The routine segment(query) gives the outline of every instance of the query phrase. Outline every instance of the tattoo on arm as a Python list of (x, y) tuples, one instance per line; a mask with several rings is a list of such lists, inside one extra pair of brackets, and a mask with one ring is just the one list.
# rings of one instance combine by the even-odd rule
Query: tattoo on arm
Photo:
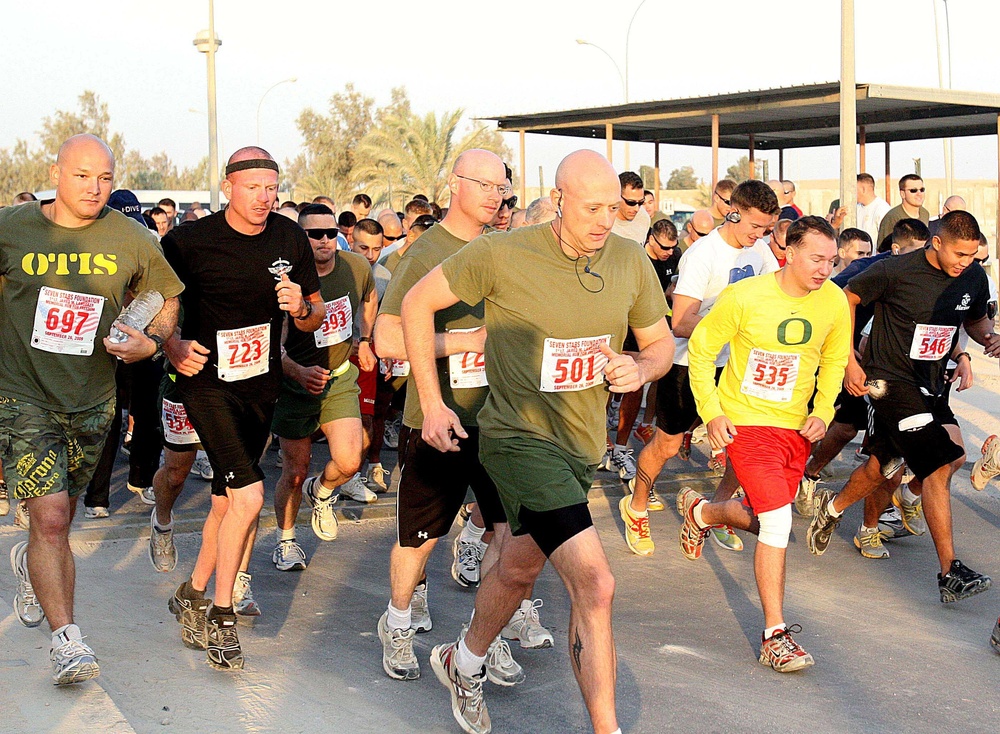
[(581, 656), (584, 647), (578, 631), (577, 629), (575, 632), (575, 640), (572, 646), (572, 654), (578, 671), (582, 673)]
[(173, 336), (177, 323), (179, 311), (179, 301), (177, 297), (172, 297), (165, 300), (163, 307), (152, 320), (146, 330), (147, 334), (155, 334), (165, 341)]

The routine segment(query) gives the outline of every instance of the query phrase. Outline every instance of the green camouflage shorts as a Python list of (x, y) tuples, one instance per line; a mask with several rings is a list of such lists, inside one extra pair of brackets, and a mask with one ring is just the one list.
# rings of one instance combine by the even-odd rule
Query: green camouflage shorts
[(100, 457), (113, 417), (116, 402), (114, 398), (87, 410), (71, 413), (49, 411), (17, 399), (0, 396), (0, 457), (12, 498), (20, 500), (68, 491), (70, 496), (77, 496), (86, 490)]

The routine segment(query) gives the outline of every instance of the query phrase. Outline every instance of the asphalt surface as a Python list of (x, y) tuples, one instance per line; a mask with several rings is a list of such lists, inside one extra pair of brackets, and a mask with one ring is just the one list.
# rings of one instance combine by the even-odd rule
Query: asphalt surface
[[(303, 512), (298, 537), (312, 560), (304, 573), (279, 573), (269, 561), (274, 542), (273, 511), (265, 511), (252, 565), (254, 592), (264, 611), (254, 626), (239, 627), (248, 667), (233, 675), (210, 669), (203, 654), (184, 648), (166, 600), (191, 569), (198, 545), (197, 529), (207, 508), (208, 484), (192, 476), (178, 510), (178, 568), (170, 574), (155, 574), (147, 558), (148, 509), (124, 490), (124, 476), (119, 468), (109, 520), (77, 520), (71, 542), (77, 559), (76, 618), (100, 659), (102, 676), (95, 681), (61, 689), (50, 684), (48, 628), (23, 629), (10, 609), (15, 579), (6, 564), (0, 573), (0, 732), (400, 732), (456, 732), (446, 692), (437, 682), (427, 661), (431, 646), (454, 639), (470, 611), (474, 596), (450, 580), (450, 543), (442, 542), (428, 566), (433, 630), (416, 638), (423, 676), (410, 684), (391, 680), (383, 674), (375, 625), (388, 600), (388, 554), (395, 537), (392, 492), (366, 508), (343, 502), (340, 538), (327, 544), (314, 537)], [(753, 537), (743, 536), (748, 550), (735, 554), (708, 543), (702, 560), (687, 562), (676, 547), (680, 519), (671, 505), (677, 488), (686, 484), (710, 491), (714, 481), (705, 471), (701, 444), (691, 464), (673, 459), (658, 484), (669, 509), (650, 515), (656, 554), (642, 559), (626, 550), (616, 502), (624, 491), (617, 479), (604, 472), (591, 494), (591, 508), (618, 583), (614, 619), (618, 652), (618, 711), (623, 732), (885, 732), (996, 731), (1000, 717), (995, 684), (1000, 659), (987, 642), (1000, 607), (996, 589), (956, 604), (940, 604), (935, 586), (936, 560), (930, 536), (891, 541), (889, 561), (862, 559), (850, 541), (860, 521), (860, 508), (850, 508), (825, 556), (814, 558), (805, 549), (806, 518), (795, 518), (789, 553), (785, 621), (804, 627), (796, 639), (817, 658), (815, 667), (789, 676), (775, 673), (756, 662), (762, 620), (752, 573)], [(534, 593), (544, 600), (541, 618), (557, 638), (554, 650), (513, 651), (529, 676), (522, 686), (506, 690), (487, 683), (487, 699), (496, 732), (589, 732), (589, 722), (569, 666), (566, 642), (569, 608), (567, 594), (550, 566), (545, 568)], [(1000, 521), (1000, 489), (995, 482), (981, 493), (969, 486), (968, 467), (953, 482), (956, 541), (960, 558), (977, 571), (1000, 577), (995, 538)], [(1000, 381), (996, 367), (977, 357), (978, 386), (953, 398), (973, 460), (985, 436), (1000, 428)], [(838, 489), (854, 464), (850, 445), (835, 465), (828, 486)], [(12, 526), (13, 513), (0, 521), (0, 554), (25, 535)], [(270, 491), (277, 476), (272, 453), (265, 461)], [(314, 466), (319, 467), (325, 446), (316, 446)]]

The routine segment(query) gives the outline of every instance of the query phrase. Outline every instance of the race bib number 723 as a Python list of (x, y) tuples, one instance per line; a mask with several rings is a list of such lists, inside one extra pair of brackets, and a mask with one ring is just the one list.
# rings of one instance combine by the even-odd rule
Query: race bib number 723
[(247, 379), (266, 373), (269, 369), (270, 331), (270, 324), (266, 324), (230, 330), (221, 330), (217, 332), (218, 367), (218, 376), (221, 381), (232, 382)]

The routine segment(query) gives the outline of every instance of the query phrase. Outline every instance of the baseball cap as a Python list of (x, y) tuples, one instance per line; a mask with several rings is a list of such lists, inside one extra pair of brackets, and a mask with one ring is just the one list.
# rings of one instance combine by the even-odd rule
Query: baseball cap
[(108, 206), (119, 211), (129, 217), (135, 220), (145, 228), (147, 225), (141, 213), (141, 206), (136, 196), (132, 191), (125, 189), (120, 189), (113, 192), (108, 201)]

